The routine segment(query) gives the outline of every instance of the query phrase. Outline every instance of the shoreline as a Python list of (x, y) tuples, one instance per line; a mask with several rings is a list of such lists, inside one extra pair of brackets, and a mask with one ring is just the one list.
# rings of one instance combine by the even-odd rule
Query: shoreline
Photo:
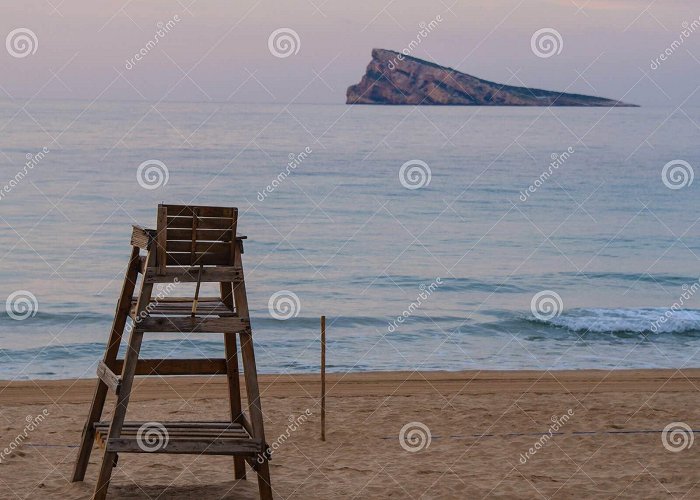
[[(390, 393), (394, 395), (426, 394), (439, 389), (444, 392), (458, 392), (464, 394), (513, 393), (555, 393), (564, 389), (570, 392), (588, 393), (614, 391), (645, 392), (656, 386), (658, 391), (682, 391), (700, 387), (700, 368), (674, 369), (651, 369), (610, 370), (592, 369), (558, 370), (554, 371), (528, 370), (410, 371), (383, 371), (336, 373), (327, 373), (327, 396), (332, 397), (337, 394), (346, 397), (378, 396)], [(59, 395), (58, 402), (65, 398), (73, 402), (90, 402), (97, 378), (42, 380), (0, 381), (0, 404), (35, 404), (51, 400), (45, 389), (50, 389)], [(144, 401), (182, 397), (183, 387), (198, 386), (192, 393), (193, 398), (206, 385), (206, 397), (226, 397), (226, 378), (222, 376), (160, 376), (156, 377), (137, 377), (132, 399)], [(316, 397), (320, 389), (320, 374), (258, 374), (261, 393), (271, 397)], [(245, 385), (243, 377), (240, 384)]]

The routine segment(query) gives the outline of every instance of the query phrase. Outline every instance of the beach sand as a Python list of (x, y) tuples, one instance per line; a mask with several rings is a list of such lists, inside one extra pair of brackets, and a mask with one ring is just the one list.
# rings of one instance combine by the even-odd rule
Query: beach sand
[[(396, 372), (329, 375), (328, 386), (327, 442), (320, 442), (319, 380), (317, 376), (260, 376), (267, 440), (270, 444), (286, 432), (290, 416), (298, 417), (308, 409), (312, 415), (275, 451), (271, 464), (272, 484), (277, 498), (580, 498), (700, 498), (700, 443), (673, 453), (663, 446), (661, 429), (677, 420), (699, 429), (700, 369), (680, 370), (533, 372)], [(46, 408), (48, 415), (0, 465), (0, 485), (3, 498), (90, 498), (102, 450), (94, 448), (85, 483), (69, 483), (81, 430), (95, 384), (94, 380), (49, 381), (0, 382), (0, 446), (8, 446), (24, 428), (27, 415), (36, 416)], [(257, 498), (256, 478), (249, 470), (248, 481), (234, 482), (230, 457), (198, 457), (186, 455), (122, 454), (112, 477), (109, 498), (166, 498), (170, 499)], [(224, 378), (137, 378), (128, 416), (130, 420), (225, 420), (228, 414)], [(414, 452), (404, 450), (398, 437), (401, 428), (412, 421), (426, 425), (431, 435), (430, 445)], [(548, 436), (553, 416), (560, 418), (560, 435)], [(543, 444), (534, 454), (524, 457), (537, 441)]]

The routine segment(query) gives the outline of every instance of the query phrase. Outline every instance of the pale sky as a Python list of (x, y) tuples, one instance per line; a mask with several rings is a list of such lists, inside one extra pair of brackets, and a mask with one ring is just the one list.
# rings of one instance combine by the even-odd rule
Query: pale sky
[[(51, 98), (259, 102), (344, 103), (346, 87), (360, 80), (374, 47), (401, 50), (419, 35), (419, 24), (441, 17), (441, 21), (411, 54), (492, 81), (556, 90), (598, 95), (645, 105), (700, 105), (700, 93), (694, 93), (700, 81), (700, 28), (683, 37), (683, 24), (700, 20), (700, 4), (695, 0), (481, 0), (471, 1), (361, 0), (353, 2), (314, 0), (259, 1), (255, 0), (107, 0), (98, 2), (83, 0), (3, 0), (0, 9), (0, 31), (7, 47), (0, 47), (0, 96), (6, 98)], [(545, 59), (535, 55), (531, 47), (532, 34), (543, 28), (552, 28), (562, 36), (561, 52)], [(298, 52), (283, 58), (275, 57), (267, 46), (271, 33), (280, 28), (289, 28), (298, 34)], [(29, 29), (36, 37), (36, 52), (14, 58), (7, 48), (9, 34), (19, 28)], [(156, 37), (159, 22), (166, 23), (177, 15), (180, 20), (129, 70), (126, 62)], [(652, 61), (679, 39), (684, 41), (655, 69), (650, 68)]]

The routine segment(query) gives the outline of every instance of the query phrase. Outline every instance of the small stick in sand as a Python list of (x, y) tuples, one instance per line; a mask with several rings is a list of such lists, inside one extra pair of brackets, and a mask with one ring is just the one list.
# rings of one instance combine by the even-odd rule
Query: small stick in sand
[(325, 316), (321, 316), (321, 440), (325, 442), (325, 395), (326, 391), (325, 386), (325, 350), (326, 352)]

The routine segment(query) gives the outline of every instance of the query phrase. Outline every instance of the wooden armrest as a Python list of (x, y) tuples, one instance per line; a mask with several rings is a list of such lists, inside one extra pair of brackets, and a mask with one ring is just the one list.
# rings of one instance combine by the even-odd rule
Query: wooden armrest
[[(156, 230), (144, 228), (138, 225), (132, 225), (131, 245), (144, 249), (148, 249), (153, 241), (155, 241), (157, 231)], [(235, 238), (238, 242), (247, 239), (247, 236), (243, 235), (239, 235)]]
[(131, 245), (138, 247), (142, 249), (148, 249), (155, 236), (155, 230), (146, 229), (142, 227), (137, 225), (133, 225), (132, 228)]

